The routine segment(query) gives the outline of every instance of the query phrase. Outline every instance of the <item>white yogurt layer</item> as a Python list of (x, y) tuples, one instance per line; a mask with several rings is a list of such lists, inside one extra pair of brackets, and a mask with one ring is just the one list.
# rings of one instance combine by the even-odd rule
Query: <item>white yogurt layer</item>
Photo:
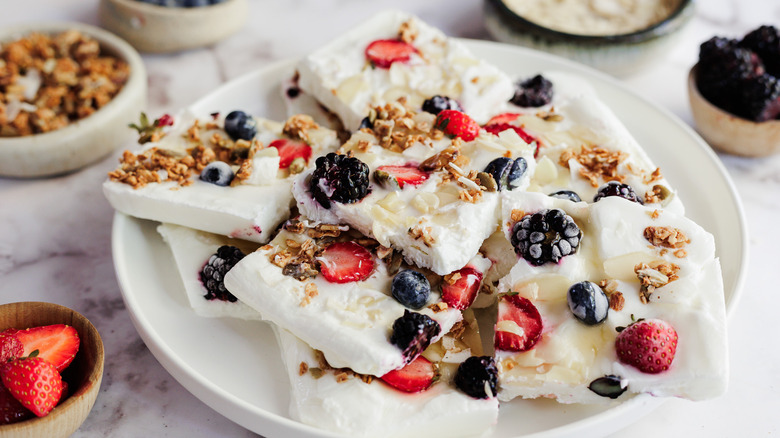
[(257, 311), (239, 301), (232, 302), (217, 300), (208, 300), (204, 298), (207, 292), (200, 278), (200, 272), (211, 256), (223, 245), (229, 245), (237, 247), (247, 254), (257, 249), (257, 244), (250, 242), (233, 239), (180, 226), (168, 224), (160, 224), (157, 229), (171, 250), (189, 303), (197, 315), (205, 317), (230, 317), (251, 320), (258, 320), (262, 319)]
[[(532, 193), (508, 193), (503, 196), (504, 228), (508, 233), (512, 226), (511, 211), (518, 210), (531, 213), (543, 208), (561, 208), (574, 218), (583, 233), (578, 253), (563, 258), (561, 262), (535, 267), (519, 257), (517, 263), (499, 284), (499, 292), (514, 291), (532, 300), (543, 318), (542, 339), (530, 350), (522, 353), (496, 351), (500, 380), (499, 398), (504, 401), (519, 397), (527, 398), (550, 397), (564, 403), (593, 403), (610, 401), (587, 389), (591, 381), (606, 375), (618, 375), (627, 385), (627, 393), (648, 393), (659, 396), (673, 396), (696, 400), (716, 397), (725, 391), (728, 376), (725, 307), (720, 266), (715, 254), (712, 236), (693, 222), (672, 212), (652, 209), (620, 198), (610, 197), (591, 205), (555, 199)], [(658, 374), (647, 374), (618, 361), (615, 350), (616, 327), (630, 325), (632, 318), (659, 318), (674, 326), (679, 336), (676, 356), (669, 370)], [(610, 309), (606, 320), (597, 326), (587, 326), (574, 317), (568, 307), (566, 296), (571, 285), (584, 279), (598, 283), (602, 280), (610, 280), (626, 301), (621, 311)], [(676, 264), (678, 278), (656, 288), (644, 304), (640, 298), (640, 282), (634, 266), (646, 262), (643, 273), (663, 280), (658, 264)], [(689, 242), (673, 250), (654, 245), (643, 236), (648, 226), (680, 230)]]
[[(258, 242), (266, 242), (271, 238), (276, 226), (289, 215), (289, 208), (293, 202), (291, 191), (292, 176), (289, 171), (279, 169), (279, 156), (276, 148), (266, 147), (275, 139), (288, 137), (282, 133), (283, 124), (268, 120), (256, 118), (259, 132), (250, 148), (250, 157), (245, 167), (250, 169), (247, 177), (228, 186), (220, 186), (200, 180), (198, 172), (194, 170), (188, 179), (189, 186), (167, 179), (165, 171), (157, 171), (163, 176), (161, 182), (154, 182), (138, 187), (109, 178), (103, 185), (103, 192), (114, 209), (131, 216), (184, 226), (217, 234)], [(188, 115), (177, 116), (177, 122), (159, 142), (146, 144), (138, 153), (162, 150), (175, 158), (190, 155), (190, 150), (199, 145), (212, 150), (216, 147), (213, 139), (216, 134), (232, 148), (233, 143), (222, 128), (222, 120), (201, 122), (195, 138), (189, 133), (195, 119)], [(308, 130), (308, 143), (312, 148), (311, 165), (318, 155), (333, 150), (339, 145), (335, 132), (324, 128), (315, 128)], [(232, 167), (234, 172), (240, 169), (235, 163)]]
[[(448, 38), (441, 32), (411, 15), (396, 11), (386, 11), (375, 16), (306, 57), (298, 65), (301, 88), (339, 116), (348, 130), (355, 131), (371, 108), (406, 97), (414, 108), (420, 108), (424, 100), (436, 95), (443, 95), (457, 100), (466, 112), (481, 123), (485, 122), (491, 110), (509, 100), (514, 94), (513, 85), (507, 76), (495, 67), (476, 57), (460, 42)], [(365, 49), (374, 40), (398, 38), (400, 26), (408, 21), (418, 32), (412, 44), (418, 51), (407, 63), (395, 62), (388, 68), (374, 68), (366, 58)]]

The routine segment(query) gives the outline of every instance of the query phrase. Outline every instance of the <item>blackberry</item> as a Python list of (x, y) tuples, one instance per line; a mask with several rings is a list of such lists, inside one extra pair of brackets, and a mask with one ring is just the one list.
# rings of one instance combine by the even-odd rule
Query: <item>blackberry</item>
[(431, 287), (427, 278), (419, 272), (412, 270), (404, 270), (395, 275), (391, 284), (391, 292), (394, 298), (406, 307), (413, 309), (419, 309), (423, 307), (427, 301), (430, 295)]
[(579, 245), (582, 236), (582, 232), (572, 218), (559, 209), (548, 209), (527, 215), (513, 225), (511, 237), (511, 242), (517, 254), (533, 265), (539, 266), (549, 262), (556, 263), (565, 256), (575, 253)]
[[(475, 398), (482, 399), (493, 397), (497, 394), (498, 372), (494, 359), (489, 356), (471, 356), (459, 365), (454, 378), (454, 382), (459, 389), (468, 395)], [(486, 385), (490, 388), (491, 394), (486, 394)]]
[(612, 196), (617, 196), (627, 200), (641, 204), (645, 203), (628, 184), (621, 183), (617, 181), (610, 181), (600, 187), (593, 199), (593, 202), (597, 202), (601, 199)]
[(697, 87), (702, 95), (713, 104), (732, 113), (739, 108), (738, 95), (736, 91), (736, 86), (740, 81), (764, 75), (764, 65), (757, 55), (749, 50), (738, 46), (736, 41), (718, 37), (714, 37), (700, 45), (699, 64), (698, 63), (696, 81)]
[(765, 25), (754, 30), (749, 33), (739, 42), (739, 46), (743, 47), (752, 51), (758, 55), (764, 63), (767, 72), (774, 76), (780, 76), (780, 30), (772, 26)]
[(527, 170), (527, 162), (522, 156), (514, 160), (506, 157), (499, 157), (490, 162), (486, 167), (484, 171), (492, 176), (495, 181), (499, 191), (504, 189), (508, 190), (512, 190), (517, 187), (520, 180)]
[(403, 316), (396, 319), (393, 324), (390, 342), (402, 350), (402, 353), (408, 363), (418, 356), (430, 344), (432, 339), (440, 334), (441, 330), (439, 323), (426, 315), (405, 310)]
[(311, 176), (309, 183), (310, 192), (320, 205), (327, 209), (331, 207), (331, 201), (342, 203), (353, 203), (359, 201), (369, 194), (369, 167), (357, 158), (331, 153), (316, 159), (316, 167)]
[(551, 102), (553, 94), (553, 84), (541, 75), (537, 75), (529, 79), (517, 83), (515, 93), (510, 102), (521, 107), (539, 107), (547, 104)]
[(613, 375), (606, 375), (606, 376), (598, 378), (591, 382), (588, 388), (599, 396), (615, 399), (622, 395), (627, 389), (627, 385), (622, 384), (622, 380), (619, 376)]
[(765, 74), (756, 78), (746, 79), (740, 82), (737, 88), (739, 105), (731, 112), (734, 114), (752, 121), (760, 122), (777, 118), (780, 113), (780, 81), (773, 76)]
[(234, 302), (238, 299), (226, 289), (224, 283), (224, 277), (226, 273), (242, 259), (245, 255), (241, 250), (236, 247), (227, 245), (222, 245), (209, 259), (200, 272), (200, 279), (202, 283), (207, 290), (207, 294), (203, 297), (208, 300), (217, 300)]
[(581, 198), (576, 192), (568, 190), (561, 190), (549, 194), (548, 196), (556, 198), (561, 199), (569, 200), (573, 202), (581, 202)]
[(432, 114), (437, 115), (444, 110), (455, 110), (463, 112), (462, 108), (457, 101), (446, 96), (437, 95), (425, 100), (422, 105), (422, 110)]

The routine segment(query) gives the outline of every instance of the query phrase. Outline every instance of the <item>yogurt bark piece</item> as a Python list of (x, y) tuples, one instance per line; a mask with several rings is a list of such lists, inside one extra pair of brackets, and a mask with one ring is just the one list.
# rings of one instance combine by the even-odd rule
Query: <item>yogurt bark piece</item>
[[(391, 282), (402, 264), (400, 255), (357, 233), (344, 226), (312, 223), (304, 218), (289, 220), (272, 242), (241, 260), (225, 277), (225, 285), (230, 292), (281, 328), (289, 331), (312, 347), (322, 351), (329, 364), (336, 368), (347, 367), (358, 373), (379, 376), (402, 367), (421, 353), (392, 343), (396, 321), (408, 313), (434, 320), (439, 329), (430, 332), (430, 342), (435, 342), (462, 319), (461, 312), (441, 301), (436, 286), (442, 281), (440, 276), (423, 271), (433, 288), (418, 310), (410, 309), (391, 295)], [(337, 257), (329, 254), (338, 245), (349, 247), (351, 255), (339, 251)], [(357, 275), (349, 277), (353, 268)]]
[(423, 435), (457, 437), (480, 436), (496, 424), (498, 413), (498, 401), (496, 397), (481, 399), (474, 398), (457, 389), (453, 382), (453, 375), (459, 363), (472, 355), (482, 355), (475, 319), (465, 316), (466, 337), (445, 336), (422, 354), (437, 366), (440, 377), (429, 389), (418, 393), (402, 392), (371, 376), (359, 375), (347, 369), (333, 369), (321, 354), (285, 330), (275, 328), (292, 389), (290, 408), (291, 417), (306, 424), (348, 436), (368, 436), (380, 438), (418, 436)]
[[(337, 152), (354, 157), (366, 166), (365, 197), (347, 202), (327, 202), (327, 207), (314, 197), (313, 185), (336, 197), (342, 192), (333, 188), (328, 176), (320, 177), (316, 170), (304, 172), (295, 179), (293, 189), (298, 208), (307, 217), (325, 223), (346, 223), (385, 246), (400, 249), (409, 263), (428, 268), (443, 276), (461, 268), (477, 253), (484, 240), (496, 230), (499, 205), (499, 189), (524, 190), (534, 169), (533, 148), (510, 129), (497, 136), (481, 131), (477, 137), (466, 142), (459, 137), (449, 138), (434, 126), (437, 117), (427, 112), (413, 112), (397, 101), (373, 110), (373, 128), (364, 128), (354, 134)], [(484, 170), (496, 159), (522, 163), (523, 171), (515, 173), (511, 183), (504, 182), (498, 188)], [(325, 163), (318, 160), (317, 167), (324, 170)]]
[[(362, 120), (372, 108), (395, 101), (402, 96), (407, 97), (413, 107), (420, 108), (424, 100), (436, 95), (447, 96), (458, 101), (465, 112), (482, 124), (486, 121), (492, 109), (509, 100), (513, 94), (513, 85), (507, 76), (498, 69), (475, 56), (460, 42), (446, 37), (440, 30), (431, 27), (414, 16), (398, 11), (386, 11), (375, 16), (306, 57), (296, 66), (300, 76), (300, 86), (341, 118), (346, 129), (353, 131), (358, 129)], [(405, 52), (406, 56), (386, 59), (381, 63), (372, 58), (370, 45), (376, 41), (398, 47)]]
[(157, 229), (160, 234), (171, 249), (188, 301), (196, 314), (205, 317), (230, 317), (249, 320), (258, 320), (262, 319), (257, 311), (234, 298), (231, 300), (229, 295), (222, 295), (212, 298), (202, 279), (201, 272), (212, 257), (216, 257), (219, 249), (224, 246), (232, 246), (247, 254), (257, 249), (259, 245), (255, 243), (226, 237), (171, 224), (160, 224)]
[[(262, 243), (268, 241), (279, 223), (286, 219), (293, 201), (290, 189), (293, 176), (302, 171), (319, 155), (335, 149), (339, 143), (335, 132), (320, 127), (307, 116), (293, 116), (283, 123), (257, 118), (250, 119), (257, 127), (250, 140), (232, 138), (224, 129), (224, 119), (220, 117), (201, 119), (182, 114), (172, 126), (154, 128), (145, 134), (150, 141), (135, 153), (126, 150), (120, 161), (120, 166), (110, 173), (103, 186), (104, 195), (116, 210), (131, 216), (184, 226), (213, 233)], [(204, 175), (217, 176), (225, 179), (206, 182)]]
[[(589, 388), (599, 379), (608, 378), (612, 381), (611, 394), (621, 401), (632, 393), (649, 393), (656, 396), (673, 396), (696, 400), (715, 397), (725, 392), (728, 373), (724, 298), (720, 267), (711, 235), (689, 219), (669, 211), (651, 208), (617, 197), (607, 197), (591, 205), (552, 198), (533, 193), (508, 193), (503, 200), (503, 226), (511, 241), (514, 224), (525, 215), (544, 209), (558, 208), (568, 213), (582, 230), (581, 242), (576, 252), (556, 262), (536, 266), (520, 256), (510, 273), (499, 282), (499, 293), (511, 292), (528, 299), (539, 312), (543, 327), (538, 342), (525, 351), (509, 351), (498, 348), (495, 355), (499, 370), (499, 399), (550, 397), (564, 403), (588, 403), (609, 402), (612, 398)], [(647, 320), (661, 320), (673, 327), (678, 336), (676, 351), (667, 370), (656, 373), (643, 371), (619, 359), (616, 347), (619, 327), (626, 327), (639, 318)], [(567, 300), (569, 287), (583, 281), (593, 281), (605, 296), (606, 319), (591, 326), (575, 316)], [(499, 320), (497, 330), (504, 330)]]

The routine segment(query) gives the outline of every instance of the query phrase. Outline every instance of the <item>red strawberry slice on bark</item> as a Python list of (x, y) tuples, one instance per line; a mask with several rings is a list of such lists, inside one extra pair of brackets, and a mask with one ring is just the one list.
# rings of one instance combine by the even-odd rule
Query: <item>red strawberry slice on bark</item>
[(429, 174), (415, 166), (405, 165), (386, 165), (384, 166), (380, 166), (375, 170), (387, 173), (394, 178), (398, 183), (399, 188), (402, 188), (406, 185), (416, 186), (421, 184), (429, 178)]
[(442, 110), (437, 116), (434, 127), (441, 130), (446, 134), (453, 137), (458, 137), (465, 141), (472, 141), (479, 135), (480, 126), (470, 117), (464, 113), (456, 110)]
[(302, 158), (306, 161), (307, 165), (312, 155), (312, 150), (310, 146), (304, 142), (295, 140), (285, 139), (278, 139), (271, 142), (269, 146), (277, 149), (280, 157), (279, 169), (287, 169), (296, 158)]
[(450, 306), (461, 310), (470, 307), (477, 295), (483, 278), (483, 274), (472, 267), (467, 266), (449, 275), (455, 275), (452, 285), (445, 280), (442, 284), (442, 300)]
[(63, 324), (43, 326), (16, 331), (16, 335), (21, 342), (24, 348), (23, 356), (28, 356), (37, 349), (39, 357), (44, 359), (53, 364), (58, 371), (62, 371), (71, 363), (79, 349), (80, 341), (77, 331), (73, 327)]
[(337, 242), (330, 245), (323, 251), (318, 259), (320, 262), (320, 270), (327, 281), (334, 283), (345, 283), (364, 280), (370, 276), (373, 270), (374, 264), (373, 258), (370, 252), (362, 246), (354, 242), (349, 241), (347, 242)]
[(436, 377), (436, 370), (434, 364), (423, 356), (419, 356), (401, 369), (391, 371), (380, 377), (387, 384), (401, 391), (409, 393), (414, 393), (423, 391), (429, 388), (432, 384)]
[(515, 120), (523, 114), (517, 113), (502, 113), (492, 117), (485, 125), (486, 126), (494, 124), (506, 124), (510, 123)]
[(15, 359), (0, 366), (0, 377), (4, 386), (8, 389), (11, 395), (34, 414), (39, 417), (47, 415), (59, 402), (62, 394), (62, 379), (54, 365), (40, 357), (27, 357)]
[(498, 306), (498, 314), (495, 337), (495, 349), (521, 352), (531, 349), (540, 339), (542, 331), (542, 320), (538, 310), (531, 301), (516, 294), (507, 294), (500, 298)]
[(23, 356), (24, 348), (22, 343), (14, 332), (6, 332), (0, 333), (0, 363), (6, 362), (10, 359)]
[(668, 370), (672, 363), (675, 356), (678, 340), (678, 335), (675, 329), (665, 321), (656, 319), (640, 320), (623, 329), (618, 336), (615, 344), (617, 356), (621, 362), (631, 365), (645, 373), (656, 374)]
[(395, 62), (408, 62), (413, 54), (418, 53), (418, 50), (410, 44), (400, 40), (392, 39), (385, 39), (381, 40), (375, 40), (368, 45), (365, 50), (365, 56), (373, 65), (379, 68), (389, 68)]

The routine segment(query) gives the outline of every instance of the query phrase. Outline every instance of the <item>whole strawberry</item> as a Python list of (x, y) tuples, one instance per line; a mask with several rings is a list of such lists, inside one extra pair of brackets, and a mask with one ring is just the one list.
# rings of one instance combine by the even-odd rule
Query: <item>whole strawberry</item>
[(434, 127), (442, 131), (449, 136), (458, 137), (465, 141), (472, 141), (478, 136), (480, 128), (479, 124), (470, 117), (464, 113), (456, 110), (443, 110), (437, 116)]
[(0, 377), (3, 383), (13, 397), (38, 417), (45, 416), (55, 407), (60, 400), (63, 388), (63, 383), (60, 375), (55, 366), (46, 360), (39, 357), (16, 358), (0, 366)]
[(678, 337), (676, 330), (667, 322), (659, 319), (651, 319), (647, 320), (640, 320), (630, 325), (621, 331), (616, 340), (616, 350), (619, 360), (624, 363), (635, 367), (644, 373), (655, 374), (668, 370), (672, 363), (676, 352)]

